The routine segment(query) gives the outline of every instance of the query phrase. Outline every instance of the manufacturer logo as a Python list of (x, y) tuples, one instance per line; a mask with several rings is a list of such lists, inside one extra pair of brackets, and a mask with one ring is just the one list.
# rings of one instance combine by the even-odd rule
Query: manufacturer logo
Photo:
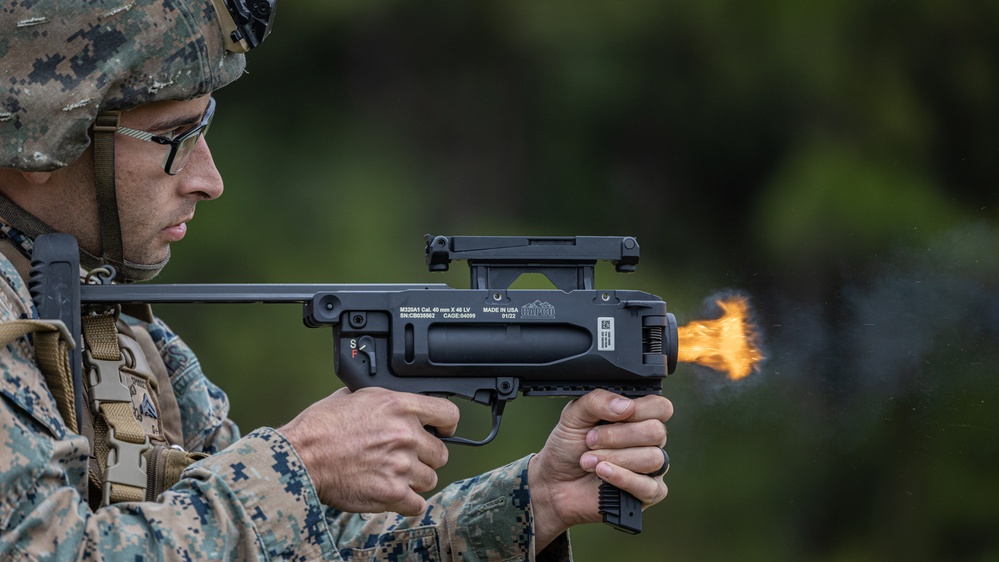
[(522, 306), (520, 312), (522, 318), (555, 318), (555, 314), (556, 310), (554, 306), (547, 302), (543, 302), (537, 300), (532, 303)]

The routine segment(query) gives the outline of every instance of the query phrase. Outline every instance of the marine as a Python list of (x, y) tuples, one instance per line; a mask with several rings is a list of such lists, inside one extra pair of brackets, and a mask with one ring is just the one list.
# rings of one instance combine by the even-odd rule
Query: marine
[(569, 404), (542, 450), (477, 477), (454, 483), (428, 498), (422, 495), (438, 487), (436, 470), (447, 462), (447, 448), (426, 426), (445, 436), (455, 431), (458, 409), (445, 399), (373, 389), (340, 390), (311, 405), (281, 428), (259, 428), (244, 435), (228, 417), (228, 398), (206, 376), (193, 350), (147, 307), (119, 306), (84, 310), (85, 379), (80, 389), (66, 382), (58, 351), (69, 343), (60, 326), (40, 320), (26, 283), (37, 236), (57, 231), (74, 235), (80, 244), (82, 283), (113, 275), (116, 282), (140, 282), (154, 277), (169, 261), (170, 245), (183, 239), (197, 205), (220, 197), (224, 187), (205, 138), (217, 106), (212, 93), (236, 80), (244, 71), (247, 53), (269, 36), (276, 9), (274, 0), (98, 0), (86, 2), (8, 0), (0, 10), (0, 351), (0, 560), (570, 560), (569, 527), (598, 521), (596, 489), (601, 480), (631, 492), (648, 507), (665, 499), (663, 448), (673, 404), (659, 395), (632, 400), (597, 390)]

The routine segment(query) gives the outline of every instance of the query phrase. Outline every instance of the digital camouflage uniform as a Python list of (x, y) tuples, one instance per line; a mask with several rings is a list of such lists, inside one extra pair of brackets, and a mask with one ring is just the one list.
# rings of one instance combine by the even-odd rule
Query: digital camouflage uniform
[[(92, 455), (89, 439), (69, 430), (37, 364), (32, 336), (20, 337), (0, 350), (0, 561), (144, 560), (569, 560), (567, 534), (536, 558), (526, 458), (487, 474), (448, 486), (430, 500), (424, 516), (405, 518), (392, 514), (350, 515), (322, 505), (299, 456), (279, 432), (263, 427), (243, 437), (229, 419), (226, 396), (205, 377), (192, 350), (147, 310), (140, 310), (118, 322), (118, 336), (127, 364), (133, 409), (151, 441), (212, 455), (184, 469), (179, 482), (152, 501), (118, 503), (93, 510), (88, 471)], [(0, 7), (0, 166), (29, 171), (51, 171), (76, 160), (90, 143), (89, 129), (99, 111), (124, 109), (161, 100), (183, 100), (205, 95), (237, 78), (244, 68), (243, 55), (226, 52), (213, 4), (208, 0), (6, 0)], [(38, 317), (24, 284), (32, 240), (11, 226), (0, 224), (0, 322)]]

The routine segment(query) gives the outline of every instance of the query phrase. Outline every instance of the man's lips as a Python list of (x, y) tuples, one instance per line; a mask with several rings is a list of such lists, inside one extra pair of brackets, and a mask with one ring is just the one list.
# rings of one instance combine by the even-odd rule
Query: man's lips
[(183, 221), (165, 228), (162, 231), (166, 239), (171, 242), (176, 242), (181, 240), (186, 235), (187, 229), (187, 221), (191, 219), (184, 219)]

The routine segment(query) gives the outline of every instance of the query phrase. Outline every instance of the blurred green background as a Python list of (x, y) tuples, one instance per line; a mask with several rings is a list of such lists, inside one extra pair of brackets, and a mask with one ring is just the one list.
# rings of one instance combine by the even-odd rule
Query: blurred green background
[[(677, 411), (670, 425), (670, 496), (646, 515), (646, 533), (632, 538), (597, 524), (573, 530), (576, 560), (999, 560), (999, 219), (999, 32), (999, 3), (936, 0), (801, 2), (595, 0), (357, 1), (298, 0), (281, 3), (273, 36), (248, 58), (248, 75), (218, 93), (219, 110), (209, 139), (228, 190), (221, 201), (200, 205), (186, 242), (176, 245), (164, 282), (443, 282), (466, 289), (466, 267), (431, 276), (423, 265), (423, 234), (635, 235), (642, 245), (642, 263), (633, 276), (598, 269), (597, 288), (642, 289), (663, 296), (682, 324), (708, 314), (704, 301), (719, 290), (742, 290), (752, 298), (770, 357), (759, 373), (739, 382), (684, 364), (665, 383)], [(330, 333), (302, 328), (298, 306), (161, 307), (159, 313), (199, 351), (206, 370), (229, 394), (241, 427), (277, 426), (340, 385), (332, 372)], [(553, 425), (565, 400), (522, 398), (510, 404), (499, 438), (485, 449), (454, 448), (442, 482), (468, 476), (536, 451)], [(483, 423), (482, 413), (465, 409), (468, 424)]]

